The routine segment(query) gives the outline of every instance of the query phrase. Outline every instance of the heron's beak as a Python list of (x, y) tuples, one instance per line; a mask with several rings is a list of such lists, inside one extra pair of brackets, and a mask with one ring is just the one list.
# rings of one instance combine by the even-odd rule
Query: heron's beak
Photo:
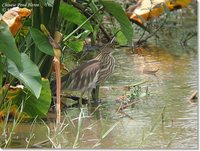
[(120, 51), (120, 49), (115, 49), (110, 53), (112, 54)]

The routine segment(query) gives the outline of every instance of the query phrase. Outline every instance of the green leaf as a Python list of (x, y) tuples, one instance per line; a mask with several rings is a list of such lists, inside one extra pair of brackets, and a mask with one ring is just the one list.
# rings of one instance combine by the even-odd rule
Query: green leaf
[(122, 45), (127, 45), (127, 40), (123, 33), (120, 31), (119, 31), (116, 36), (116, 41), (120, 44), (118, 45), (124, 46)]
[[(65, 17), (63, 18), (65, 19), (70, 22), (71, 22), (77, 25), (81, 25), (87, 18), (82, 14), (79, 11), (79, 10), (70, 5), (62, 3), (61, 2), (59, 13), (60, 11), (61, 16)], [(89, 21), (88, 22), (84, 24), (82, 28), (83, 28), (92, 32), (93, 30), (92, 26)]]
[(28, 98), (25, 103), (24, 109), (23, 111), (29, 115), (29, 116), (34, 117), (38, 115), (38, 116), (42, 116), (46, 115), (49, 109), (51, 101), (51, 94), (50, 85), (48, 79), (42, 79), (42, 88), (41, 93), (39, 98), (37, 99), (35, 96), (31, 95), (32, 96)]
[(119, 23), (121, 27), (121, 30), (127, 39), (129, 43), (130, 41), (131, 43), (133, 36), (133, 29), (131, 24), (127, 16), (124, 11), (120, 5), (120, 4), (117, 3), (113, 1), (106, 0), (102, 0), (100, 1), (104, 7), (106, 11), (113, 15)]
[(48, 40), (48, 39), (40, 30), (33, 28), (31, 28), (30, 31), (31, 37), (32, 37), (34, 42), (40, 51), (44, 52), (44, 53), (49, 55), (54, 56), (54, 52), (52, 47)]
[(22, 61), (23, 70), (18, 69), (18, 68), (14, 62), (12, 60), (8, 59), (7, 62), (7, 69), (10, 74), (11, 74), (23, 83), (36, 97), (37, 98), (39, 98), (41, 91), (41, 76), (38, 68), (29, 58), (26, 54), (22, 53), (21, 55)]
[(74, 51), (79, 52), (83, 50), (84, 45), (84, 41), (71, 41), (67, 43), (68, 44), (66, 45)]
[(20, 54), (16, 45), (15, 40), (9, 29), (8, 25), (2, 20), (0, 20), (0, 51), (4, 53), (6, 57), (7, 57), (13, 61), (20, 69), (22, 69), (21, 58)]

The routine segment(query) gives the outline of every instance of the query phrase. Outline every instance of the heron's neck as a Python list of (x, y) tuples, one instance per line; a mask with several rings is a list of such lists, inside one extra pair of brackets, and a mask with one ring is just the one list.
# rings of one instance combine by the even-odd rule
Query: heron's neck
[(102, 52), (98, 54), (95, 58), (97, 60), (101, 61), (105, 59), (105, 58), (112, 57), (113, 58), (112, 54), (110, 52), (109, 54), (107, 53)]

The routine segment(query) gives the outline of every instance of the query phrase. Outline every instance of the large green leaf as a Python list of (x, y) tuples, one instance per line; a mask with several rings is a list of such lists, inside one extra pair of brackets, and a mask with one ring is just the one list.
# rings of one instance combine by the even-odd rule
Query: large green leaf
[[(75, 24), (80, 25), (87, 19), (84, 15), (79, 12), (78, 9), (77, 9), (72, 6), (67, 4), (61, 3), (59, 13), (60, 11), (61, 16), (63, 16), (66, 20)], [(84, 24), (82, 28), (83, 28), (92, 32), (93, 30), (92, 26), (89, 21), (88, 22)]]
[(0, 51), (4, 53), (6, 57), (7, 57), (13, 61), (19, 68), (22, 68), (21, 59), (21, 57), (15, 42), (15, 40), (9, 29), (8, 25), (2, 20), (0, 20)]
[(124, 46), (122, 45), (127, 45), (127, 40), (123, 33), (120, 31), (119, 31), (116, 36), (116, 41), (117, 41), (119, 45)]
[(34, 28), (31, 28), (30, 31), (31, 37), (32, 37), (34, 42), (40, 51), (41, 51), (49, 55), (54, 56), (54, 52), (52, 47), (49, 42), (47, 37), (39, 30)]
[(41, 86), (42, 88), (41, 81), (41, 76), (38, 68), (29, 58), (26, 54), (22, 53), (21, 55), (22, 61), (23, 70), (18, 69), (18, 68), (14, 62), (12, 60), (8, 59), (7, 64), (8, 72), (11, 74), (23, 83), (36, 97), (37, 98), (39, 98), (41, 91)]
[(127, 16), (124, 11), (120, 5), (120, 4), (117, 3), (113, 1), (106, 0), (102, 0), (100, 1), (104, 7), (106, 11), (113, 15), (119, 23), (121, 27), (121, 30), (127, 39), (129, 43), (130, 41), (131, 43), (133, 36), (133, 29), (131, 24)]
[(41, 93), (39, 98), (37, 99), (35, 96), (31, 95), (32, 96), (28, 98), (25, 102), (24, 110), (23, 111), (29, 115), (29, 116), (34, 117), (38, 115), (38, 116), (42, 116), (46, 115), (49, 109), (51, 101), (51, 93), (49, 81), (46, 79), (42, 79), (42, 88)]
[(82, 51), (84, 46), (84, 41), (78, 40), (80, 41), (69, 41), (67, 44), (67, 46), (73, 50), (73, 51), (78, 52)]

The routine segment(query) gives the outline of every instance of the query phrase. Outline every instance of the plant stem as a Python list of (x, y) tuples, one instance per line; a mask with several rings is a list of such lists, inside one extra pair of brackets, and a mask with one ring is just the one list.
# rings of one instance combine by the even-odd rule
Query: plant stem
[(28, 148), (31, 140), (35, 135), (34, 136), (33, 130), (36, 123), (36, 120), (38, 116), (36, 116), (33, 121), (30, 128), (29, 138), (27, 139), (26, 150)]
[(80, 133), (82, 122), (83, 108), (81, 108), (81, 111), (78, 118), (78, 127), (76, 136), (73, 146), (74, 149), (77, 145), (78, 140)]
[(59, 10), (60, 2), (60, 0), (54, 0), (53, 9), (50, 21), (49, 22), (49, 30), (52, 36), (54, 36), (54, 34), (56, 26), (57, 19)]
[(15, 113), (14, 120), (12, 124), (11, 130), (10, 131), (9, 136), (7, 140), (4, 141), (6, 141), (5, 144), (4, 149), (7, 148), (10, 143), (12, 139), (12, 135), (13, 135), (15, 129), (22, 120), (24, 118), (20, 115), (22, 115), (24, 106), (23, 107), (23, 103), (22, 101), (21, 105), (20, 105)]

